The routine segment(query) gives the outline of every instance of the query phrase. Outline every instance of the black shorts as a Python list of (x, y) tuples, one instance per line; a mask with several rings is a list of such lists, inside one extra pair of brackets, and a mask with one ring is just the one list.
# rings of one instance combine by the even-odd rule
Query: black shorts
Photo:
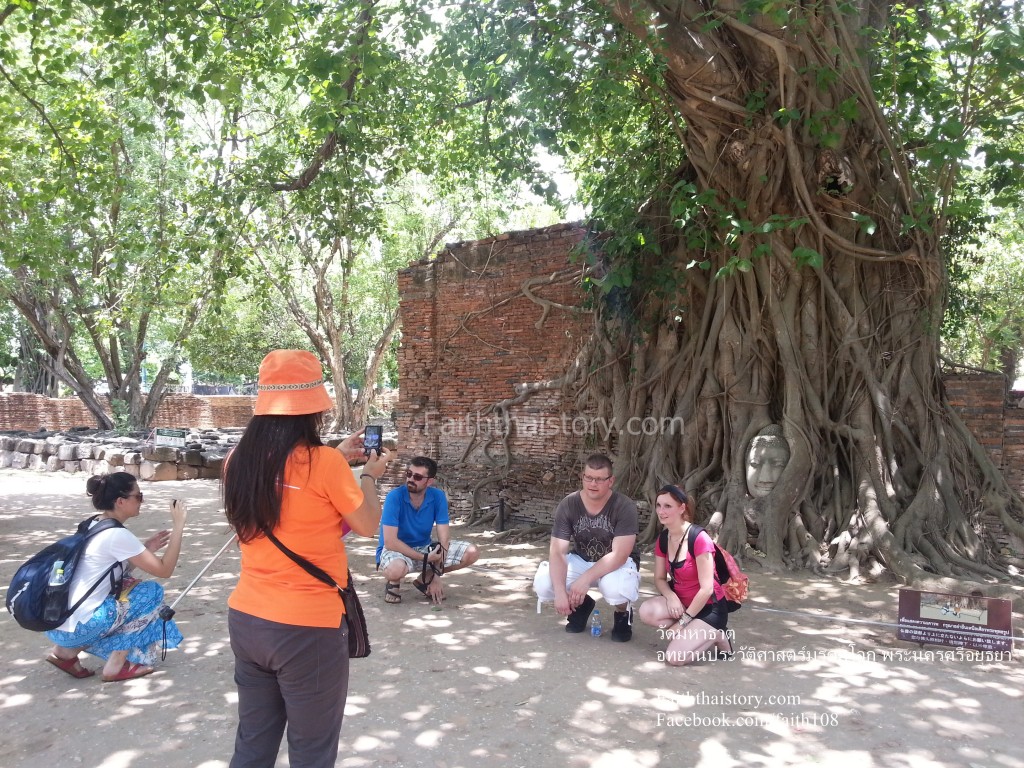
[(726, 601), (723, 599), (705, 605), (704, 607), (694, 618), (703, 621), (716, 629), (722, 630), (726, 629), (728, 622), (728, 612)]

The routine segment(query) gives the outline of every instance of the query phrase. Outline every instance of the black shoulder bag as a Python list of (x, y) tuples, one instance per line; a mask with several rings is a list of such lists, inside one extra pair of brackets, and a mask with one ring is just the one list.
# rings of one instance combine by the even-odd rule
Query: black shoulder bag
[(343, 588), (325, 571), (294, 552), (284, 545), (269, 529), (265, 534), (282, 552), (316, 579), (336, 589), (344, 603), (346, 617), (349, 627), (349, 658), (366, 658), (371, 651), (365, 617), (357, 594), (354, 588), (350, 569), (348, 573), (348, 586)]

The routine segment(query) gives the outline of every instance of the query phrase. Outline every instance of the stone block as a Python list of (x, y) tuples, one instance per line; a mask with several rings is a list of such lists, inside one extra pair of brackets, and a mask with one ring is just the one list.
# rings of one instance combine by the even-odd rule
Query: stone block
[(109, 463), (104, 460), (93, 460), (91, 472), (96, 475), (107, 474), (111, 471)]
[(38, 454), (28, 454), (28, 458), (27, 469), (39, 471), (45, 470), (46, 466), (44, 457)]
[(78, 473), (81, 469), (79, 461), (63, 461), (62, 464), (63, 471), (70, 473)]
[(136, 478), (140, 479), (141, 471), (141, 464), (126, 464), (121, 470), (131, 475)]
[(210, 469), (214, 470), (219, 474), (225, 458), (225, 454), (217, 452), (203, 454), (203, 466)]
[(15, 438), (8, 436), (0, 436), (0, 451), (10, 452), (14, 451), (17, 441)]
[(95, 474), (93, 471), (93, 467), (96, 463), (94, 459), (88, 458), (84, 458), (79, 461), (81, 471), (91, 474)]
[(12, 467), (13, 451), (5, 449), (0, 451), (0, 468), (7, 468)]
[(177, 465), (172, 462), (155, 462), (144, 460), (140, 466), (140, 473), (139, 477), (143, 480), (155, 482), (173, 480), (177, 480)]
[(200, 478), (200, 471), (201, 467), (188, 464), (176, 464), (177, 472), (176, 480), (192, 480)]
[(203, 479), (220, 480), (220, 469), (204, 466), (199, 468), (199, 478)]
[(90, 443), (80, 443), (75, 446), (76, 450), (76, 458), (81, 460), (93, 458), (94, 445)]
[[(123, 462), (125, 466), (137, 466), (141, 464), (142, 458), (138, 452), (130, 451), (124, 454)], [(138, 477), (138, 473), (132, 473), (137, 477)]]
[(104, 459), (106, 460), (111, 467), (120, 467), (124, 465), (125, 450), (118, 448), (110, 448), (105, 453)]
[(203, 466), (203, 455), (201, 451), (191, 449), (183, 452), (182, 457), (186, 465), (189, 465), (195, 467)]
[(56, 454), (59, 460), (66, 462), (75, 461), (79, 458), (77, 453), (78, 445), (66, 443), (59, 446)]
[(11, 468), (18, 469), (23, 469), (27, 467), (29, 454), (15, 451), (16, 452), (12, 452)]
[(43, 441), (28, 439), (22, 439), (17, 442), (15, 450), (22, 453), (29, 454), (41, 454), (42, 452)]
[(147, 446), (142, 449), (142, 455), (143, 459), (154, 463), (171, 462), (177, 461), (178, 457), (178, 450), (173, 446)]
[(54, 472), (62, 470), (63, 464), (56, 455), (49, 455), (45, 461), (46, 467), (45, 467), (48, 472)]

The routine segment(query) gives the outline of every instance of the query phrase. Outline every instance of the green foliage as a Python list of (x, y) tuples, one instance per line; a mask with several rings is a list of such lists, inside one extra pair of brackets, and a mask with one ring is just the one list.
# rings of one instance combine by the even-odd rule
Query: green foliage
[(235, 279), (223, 300), (206, 313), (194, 331), (183, 343), (183, 352), (193, 367), (194, 381), (201, 384), (232, 384), (240, 386), (253, 382), (260, 363), (268, 352), (275, 349), (289, 348), (309, 349), (309, 342), (287, 310), (280, 298), (249, 287)]
[[(1024, 208), (1018, 206), (995, 214), (991, 208), (968, 217), (953, 219), (945, 245), (950, 271), (950, 294), (942, 331), (943, 353), (951, 362), (992, 370), (1002, 370), (1012, 382), (1021, 372), (1013, 369), (1013, 362), (1022, 360), (1024, 347)], [(991, 195), (990, 175), (982, 172), (975, 177), (975, 193), (983, 200), (983, 189), (987, 187)]]

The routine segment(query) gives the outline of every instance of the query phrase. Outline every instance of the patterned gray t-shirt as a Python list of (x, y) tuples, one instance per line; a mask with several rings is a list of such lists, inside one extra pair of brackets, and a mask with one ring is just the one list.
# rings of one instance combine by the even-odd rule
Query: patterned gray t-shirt
[(573, 552), (592, 564), (611, 552), (613, 539), (618, 536), (629, 536), (638, 534), (638, 518), (636, 504), (625, 495), (614, 491), (602, 510), (594, 517), (588, 514), (578, 491), (564, 498), (556, 508), (552, 530), (552, 538), (574, 541)]

